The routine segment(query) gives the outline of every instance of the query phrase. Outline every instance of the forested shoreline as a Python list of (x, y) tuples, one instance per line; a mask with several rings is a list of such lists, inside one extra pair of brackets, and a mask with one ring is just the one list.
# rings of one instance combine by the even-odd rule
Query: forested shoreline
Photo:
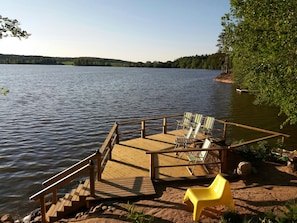
[(56, 65), (63, 65), (86, 66), (106, 66), (129, 67), (142, 67), (165, 68), (177, 68), (200, 69), (221, 69), (224, 62), (225, 54), (221, 53), (216, 53), (214, 54), (197, 56), (199, 55), (183, 57), (177, 59), (173, 61), (161, 62), (159, 61), (135, 62), (113, 59), (100, 58), (90, 57), (56, 57), (34, 56), (17, 55), (5, 54), (0, 54), (0, 64), (33, 64)]

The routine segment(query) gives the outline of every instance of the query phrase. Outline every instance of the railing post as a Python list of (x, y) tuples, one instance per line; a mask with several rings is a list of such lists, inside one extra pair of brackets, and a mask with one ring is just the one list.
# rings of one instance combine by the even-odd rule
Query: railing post
[(42, 223), (47, 223), (46, 215), (46, 211), (45, 198), (46, 197), (42, 196), (40, 198), (41, 211)]
[(119, 143), (120, 138), (119, 140), (119, 134), (118, 130), (119, 124), (116, 122), (115, 121), (116, 127), (115, 131), (116, 135), (116, 144), (120, 144)]
[(281, 139), (282, 144), (284, 144), (285, 138), (286, 137), (282, 136), (282, 141)]
[(227, 128), (227, 124), (225, 120), (224, 122), (224, 126), (223, 133), (222, 137), (224, 141), (226, 140)]
[(150, 176), (151, 180), (154, 180), (155, 178), (155, 154), (151, 153), (150, 156), (151, 154), (150, 170)]
[(98, 154), (97, 161), (97, 181), (100, 181), (101, 180), (101, 176), (102, 172), (100, 171), (102, 171), (101, 167), (101, 163), (102, 159), (101, 161), (102, 155), (99, 151), (98, 149), (96, 152)]
[(141, 138), (145, 138), (146, 137), (145, 132), (145, 122), (144, 119), (141, 123)]
[(227, 149), (226, 151), (225, 149), (221, 151), (221, 173), (222, 173), (226, 172), (227, 162), (227, 152), (228, 154)]
[(166, 134), (167, 132), (167, 117), (164, 117), (163, 120), (163, 134)]
[(53, 195), (52, 199), (52, 203), (55, 204), (56, 204), (58, 199), (57, 196), (57, 189), (55, 189), (54, 188), (53, 193), (52, 197)]
[(94, 164), (92, 160), (91, 159), (89, 163), (90, 169), (90, 195), (92, 198), (95, 194), (95, 186), (94, 171)]
[(111, 160), (112, 160), (112, 152), (111, 141), (109, 141), (107, 146), (108, 148), (108, 159)]

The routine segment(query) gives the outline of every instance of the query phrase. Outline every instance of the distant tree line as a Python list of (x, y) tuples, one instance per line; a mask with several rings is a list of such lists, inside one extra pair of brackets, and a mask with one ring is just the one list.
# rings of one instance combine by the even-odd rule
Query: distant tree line
[(56, 59), (51, 57), (35, 56), (31, 56), (13, 55), (8, 55), (0, 54), (0, 63), (3, 64), (51, 64), (56, 65), (58, 64)]
[(220, 53), (216, 53), (210, 55), (192, 56), (182, 57), (177, 59), (173, 61), (162, 62), (158, 61), (150, 62), (152, 61), (142, 62), (134, 62), (112, 59), (101, 58), (87, 57), (69, 58), (61, 57), (52, 57), (34, 56), (14, 55), (0, 54), (0, 64), (37, 64), (58, 65), (62, 65), (87, 66), (107, 66), (130, 67), (141, 67), (164, 68), (176, 68), (199, 69), (222, 69), (222, 65), (226, 54)]
[(172, 67), (182, 68), (199, 69), (221, 69), (224, 62), (225, 54), (223, 53), (217, 53), (209, 55), (205, 55), (197, 56), (199, 55), (187, 57), (182, 57), (174, 61)]

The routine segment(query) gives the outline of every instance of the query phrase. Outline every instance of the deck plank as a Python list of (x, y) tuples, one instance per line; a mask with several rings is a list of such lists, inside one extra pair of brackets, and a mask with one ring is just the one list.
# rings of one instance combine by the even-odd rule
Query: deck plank
[[(102, 179), (119, 178), (145, 176), (149, 176), (150, 159), (150, 155), (146, 154), (146, 151), (150, 151), (165, 150), (173, 149), (175, 145), (174, 142), (177, 136), (183, 135), (186, 131), (183, 129), (173, 131), (167, 134), (159, 134), (148, 136), (145, 138), (139, 138), (123, 141), (115, 145), (112, 152), (112, 160), (108, 161), (106, 165), (102, 174)], [(186, 154), (180, 154), (179, 158), (176, 157), (174, 153), (158, 154), (157, 157), (157, 165), (164, 165), (187, 164)], [(158, 173), (157, 178), (177, 177), (182, 177), (189, 176), (189, 173), (185, 167), (172, 167), (170, 168), (161, 168), (156, 171)], [(195, 175), (205, 175), (206, 173), (202, 166), (197, 166), (195, 169)]]
[(96, 181), (95, 186), (95, 195), (97, 200), (103, 199), (107, 199), (123, 197), (129, 197), (142, 196), (153, 195), (156, 193), (153, 185), (152, 182), (149, 177), (134, 177), (130, 178), (122, 178), (112, 179), (108, 180)]

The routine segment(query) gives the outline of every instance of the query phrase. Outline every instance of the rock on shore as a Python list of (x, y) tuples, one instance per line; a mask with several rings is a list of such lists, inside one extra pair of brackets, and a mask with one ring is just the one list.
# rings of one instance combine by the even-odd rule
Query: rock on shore
[(0, 222), (3, 223), (14, 223), (13, 217), (9, 214), (6, 214), (2, 216)]

